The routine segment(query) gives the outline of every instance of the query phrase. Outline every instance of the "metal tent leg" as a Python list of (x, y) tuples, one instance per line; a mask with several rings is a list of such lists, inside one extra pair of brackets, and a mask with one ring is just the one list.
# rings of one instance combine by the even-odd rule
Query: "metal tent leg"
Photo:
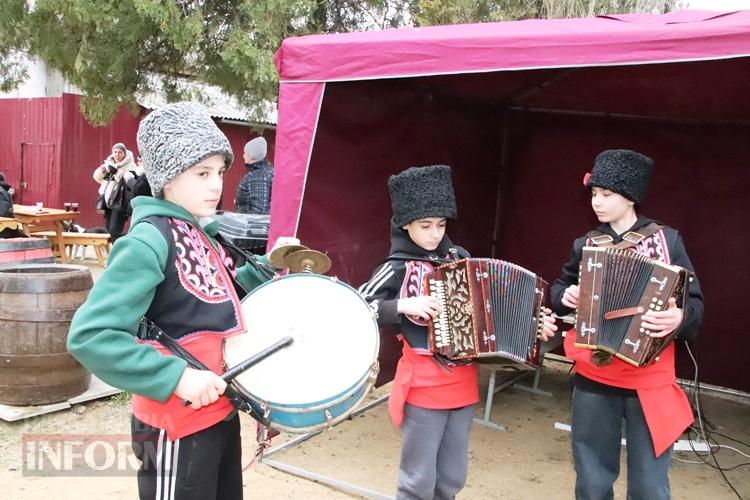
[[(333, 487), (340, 490), (367, 498), (379, 500), (392, 500), (393, 497), (330, 477), (319, 474), (269, 458), (274, 455), (285, 450), (293, 447), (323, 432), (326, 429), (320, 429), (299, 436), (277, 447), (271, 449), (262, 456), (259, 461), (278, 470)], [(359, 415), (388, 399), (388, 393), (361, 407), (352, 413), (349, 418)]]
[(264, 459), (261, 462), (278, 470), (320, 483), (328, 485), (340, 490), (367, 498), (382, 500), (393, 500), (394, 497), (382, 494), (378, 492), (354, 485), (326, 476), (314, 473), (304, 469), (279, 462), (275, 460)]

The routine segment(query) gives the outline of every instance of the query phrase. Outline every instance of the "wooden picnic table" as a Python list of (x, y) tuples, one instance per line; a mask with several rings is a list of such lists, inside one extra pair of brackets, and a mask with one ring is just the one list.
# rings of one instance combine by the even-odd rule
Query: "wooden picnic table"
[(55, 240), (56, 248), (53, 253), (60, 258), (63, 263), (67, 263), (68, 260), (65, 251), (65, 247), (63, 239), (63, 233), (62, 222), (75, 220), (80, 214), (80, 212), (66, 211), (61, 209), (49, 208), (45, 207), (40, 210), (35, 206), (17, 205), (13, 204), (14, 218), (23, 226), (22, 230), (26, 235), (31, 236), (32, 229), (28, 226), (33, 225), (36, 232), (40, 227), (53, 228), (56, 234)]

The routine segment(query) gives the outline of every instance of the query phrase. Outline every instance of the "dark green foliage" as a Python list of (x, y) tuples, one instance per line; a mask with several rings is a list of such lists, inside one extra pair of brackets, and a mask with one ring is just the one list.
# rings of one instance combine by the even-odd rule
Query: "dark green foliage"
[(86, 96), (81, 103), (83, 113), (94, 123), (108, 123), (122, 104), (136, 109), (135, 94), (159, 88), (171, 100), (202, 97), (189, 82), (205, 83), (217, 86), (254, 112), (250, 120), (263, 115), (262, 103), (276, 100), (278, 81), (273, 55), (284, 38), (302, 34), (344, 32), (360, 29), (379, 29), (412, 25), (444, 24), (551, 17), (571, 17), (630, 11), (659, 12), (673, 9), (677, 0), (322, 0), (37, 0), (32, 7), (28, 0), (3, 0), (0, 10), (0, 90), (7, 91), (17, 86), (26, 76), (18, 54), (41, 58), (48, 67), (58, 69), (66, 79), (81, 89)]

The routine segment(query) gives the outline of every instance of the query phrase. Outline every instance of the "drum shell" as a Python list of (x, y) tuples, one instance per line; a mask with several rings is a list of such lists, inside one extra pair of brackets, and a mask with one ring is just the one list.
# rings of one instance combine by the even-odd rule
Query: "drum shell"
[(244, 397), (255, 402), (263, 409), (268, 411), (272, 428), (292, 433), (307, 433), (335, 425), (348, 417), (354, 409), (358, 407), (371, 390), (378, 373), (378, 363), (375, 362), (371, 370), (361, 379), (346, 391), (328, 399), (312, 403), (295, 405), (270, 402), (262, 400), (247, 391), (240, 384), (233, 384), (233, 388)]
[(0, 268), (0, 403), (11, 405), (39, 405), (64, 401), (85, 391), (90, 383), (91, 374), (67, 352), (66, 343), (70, 322), (76, 310), (85, 300), (93, 284), (90, 271), (84, 266), (54, 264), (19, 264)]

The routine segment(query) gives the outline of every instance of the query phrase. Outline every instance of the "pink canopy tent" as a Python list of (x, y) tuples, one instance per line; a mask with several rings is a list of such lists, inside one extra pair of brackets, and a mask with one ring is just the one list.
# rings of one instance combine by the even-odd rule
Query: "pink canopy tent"
[[(514, 261), (554, 281), (567, 258), (572, 240), (596, 224), (580, 181), (599, 151), (609, 148), (634, 148), (653, 157), (657, 165), (642, 213), (678, 228), (684, 236), (707, 299), (703, 332), (697, 343), (702, 382), (750, 391), (750, 372), (744, 369), (749, 343), (740, 311), (750, 274), (746, 256), (750, 238), (743, 228), (749, 209), (750, 164), (750, 12), (682, 11), (659, 16), (623, 15), (583, 19), (526, 21), (418, 28), (285, 39), (276, 57), (281, 80), (270, 237), (294, 233), (310, 246), (327, 251), (334, 263), (332, 273), (355, 286), (367, 279), (374, 266), (387, 255), (390, 209), (386, 186), (388, 176), (412, 165), (447, 164), (453, 166), (460, 218), (449, 226), (450, 236), (476, 256), (492, 256)], [(692, 364), (681, 360), (680, 376), (693, 378)]]

